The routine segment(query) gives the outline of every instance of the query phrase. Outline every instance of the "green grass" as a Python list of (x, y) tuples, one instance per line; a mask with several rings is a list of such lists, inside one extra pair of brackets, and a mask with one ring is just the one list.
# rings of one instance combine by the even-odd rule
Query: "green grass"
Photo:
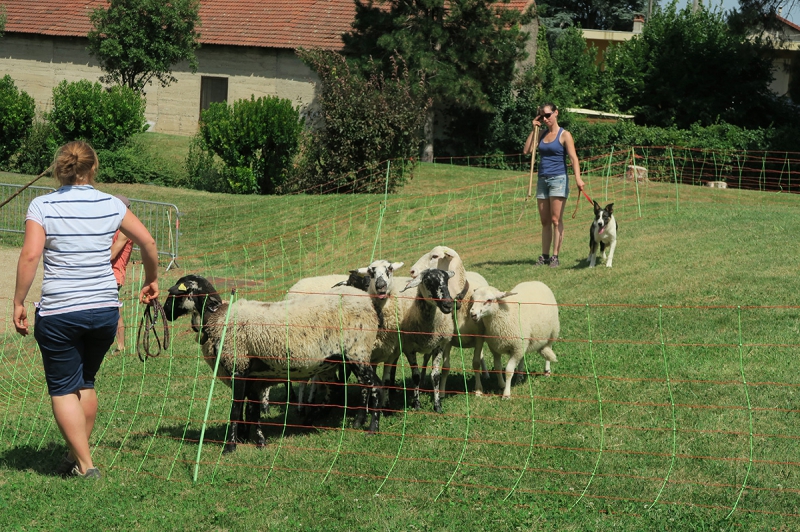
[[(560, 305), (561, 332), (553, 378), (534, 377), (513, 388), (511, 402), (501, 402), (494, 385), (482, 399), (463, 393), (472, 390), (471, 350), (454, 350), (444, 414), (436, 415), (426, 393), (420, 412), (405, 411), (402, 392), (393, 401), (394, 414), (383, 417), (380, 436), (369, 437), (342, 424), (341, 411), (333, 410), (309, 430), (291, 409), (285, 422), (284, 387), (273, 390), (267, 449), (243, 445), (231, 456), (221, 456), (231, 390), (218, 383), (213, 393), (197, 483), (192, 478), (211, 379), (186, 320), (176, 322), (170, 352), (143, 364), (132, 354), (108, 356), (98, 379), (101, 411), (93, 437), (94, 455), (106, 478), (92, 485), (46, 477), (64, 449), (51, 418), (35, 343), (6, 332), (0, 355), (0, 509), (11, 529), (74, 529), (93, 521), (106, 529), (362, 529), (419, 530), (486, 529), (607, 530), (792, 530), (800, 527), (800, 424), (797, 395), (800, 384), (794, 356), (800, 346), (796, 240), (797, 196), (652, 183), (637, 191), (628, 184), (588, 175), (589, 194), (600, 203), (614, 202), (620, 229), (613, 269), (585, 267), (591, 209), (584, 200), (574, 220), (575, 195), (568, 204), (560, 269), (534, 268), (541, 232), (534, 200), (525, 202), (528, 175), (426, 164), (400, 194), (390, 196), (381, 222), (381, 197), (354, 195), (334, 197), (236, 197), (139, 185), (100, 185), (101, 189), (139, 199), (174, 203), (181, 210), (179, 269), (163, 273), (162, 290), (188, 272), (218, 278), (220, 291), (238, 286), (238, 297), (275, 300), (299, 277), (345, 271), (379, 257), (410, 264), (436, 244), (450, 245), (494, 286), (505, 290), (524, 280), (540, 279), (552, 288)], [(125, 316), (132, 332), (142, 311), (125, 291)], [(541, 371), (542, 360), (529, 356), (530, 371)], [(25, 182), (27, 177), (2, 175), (2, 182)], [(349, 404), (358, 402), (357, 389), (349, 387)], [(411, 384), (406, 368), (398, 386)]]

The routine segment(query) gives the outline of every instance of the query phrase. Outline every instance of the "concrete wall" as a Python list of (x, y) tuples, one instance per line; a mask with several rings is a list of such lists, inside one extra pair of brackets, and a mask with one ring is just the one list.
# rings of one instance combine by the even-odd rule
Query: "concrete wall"
[[(276, 96), (289, 99), (304, 109), (313, 102), (316, 75), (302, 63), (292, 50), (206, 45), (197, 50), (198, 72), (192, 75), (186, 63), (176, 65), (172, 74), (179, 80), (166, 88), (155, 83), (144, 88), (147, 101), (146, 116), (154, 131), (189, 136), (196, 132), (200, 111), (201, 75), (228, 77), (228, 101), (260, 96)], [(102, 73), (96, 61), (86, 51), (87, 39), (6, 33), (0, 41), (0, 74), (10, 74), (19, 88), (29, 93), (36, 100), (37, 110), (48, 111), (51, 105), (52, 89), (63, 80), (76, 81), (82, 79), (97, 81)]]

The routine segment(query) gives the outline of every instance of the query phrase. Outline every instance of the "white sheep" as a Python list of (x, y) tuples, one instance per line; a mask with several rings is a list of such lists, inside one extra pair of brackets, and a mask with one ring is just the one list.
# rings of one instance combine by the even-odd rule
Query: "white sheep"
[[(520, 283), (507, 293), (490, 286), (478, 288), (473, 294), (472, 318), (483, 323), (485, 327), (486, 343), (494, 356), (494, 368), (497, 373), (499, 387), (504, 388), (503, 399), (510, 399), (511, 380), (514, 371), (527, 353), (538, 352), (545, 360), (545, 374), (550, 375), (550, 362), (557, 362), (557, 357), (551, 347), (559, 335), (560, 329), (557, 304), (551, 289), (543, 283), (536, 281)], [(505, 368), (505, 380), (501, 368), (501, 357), (504, 353), (511, 356)], [(482, 385), (480, 379), (475, 379), (475, 395), (482, 395)]]
[(349, 275), (335, 274), (303, 278), (298, 281), (287, 290), (286, 299), (290, 299), (310, 295), (329, 293), (332, 288), (340, 286), (353, 286), (366, 292), (366, 284), (362, 276), (353, 273), (358, 271), (354, 269)]
[[(200, 276), (190, 275), (181, 278), (170, 290), (164, 308), (168, 319), (173, 320), (181, 315), (192, 314), (192, 327), (200, 333), (203, 356), (212, 369), (220, 356), (218, 377), (229, 384), (233, 379), (233, 398), (231, 410), (229, 438), (224, 452), (236, 450), (237, 425), (242, 419), (242, 406), (248, 390), (247, 383), (259, 379), (307, 379), (324, 374), (347, 363), (356, 374), (364, 392), (365, 403), (357, 413), (354, 426), (361, 427), (368, 407), (371, 414), (369, 431), (374, 434), (379, 428), (380, 382), (370, 363), (370, 355), (375, 344), (378, 328), (378, 317), (368, 295), (353, 287), (339, 287), (336, 293), (268, 303), (241, 299), (230, 305), (223, 303), (210, 283)], [(230, 315), (225, 343), (220, 353), (219, 346), (228, 311)]]
[[(413, 277), (426, 268), (436, 268), (455, 271), (448, 285), (450, 292), (456, 300), (457, 310), (453, 313), (454, 325), (453, 335), (449, 346), (445, 347), (442, 357), (442, 370), (438, 392), (444, 394), (450, 367), (450, 351), (452, 347), (461, 348), (474, 348), (473, 360), (479, 361), (477, 365), (473, 364), (473, 370), (476, 380), (480, 380), (479, 367), (488, 378), (488, 372), (482, 354), (484, 339), (484, 328), (482, 324), (472, 319), (470, 315), (470, 311), (474, 289), (484, 286), (488, 286), (488, 282), (478, 272), (466, 272), (461, 256), (454, 250), (445, 246), (437, 246), (424, 255), (411, 267), (410, 272)], [(422, 379), (426, 369), (422, 368)]]
[[(376, 343), (370, 358), (371, 363), (376, 371), (378, 365), (383, 364), (384, 391), (380, 405), (385, 406), (388, 399), (387, 387), (393, 384), (396, 365), (400, 353), (398, 345), (398, 328), (403, 316), (413, 302), (413, 298), (397, 298), (398, 287), (405, 285), (412, 278), (395, 276), (394, 272), (403, 266), (402, 262), (391, 263), (385, 260), (375, 260), (368, 266), (352, 270), (348, 279), (339, 283), (364, 289), (370, 296), (378, 317), (378, 331)], [(308, 402), (312, 401), (319, 387), (313, 382), (308, 393)], [(299, 408), (303, 403), (303, 385), (299, 385)], [(321, 376), (315, 380), (322, 380)]]
[[(342, 286), (351, 286), (370, 293), (373, 297), (373, 303), (377, 310), (385, 304), (384, 299), (394, 286), (404, 286), (412, 278), (393, 276), (394, 271), (402, 267), (404, 262), (393, 263), (383, 260), (376, 260), (366, 267), (350, 270), (349, 275), (341, 275), (337, 274), (304, 278), (295, 283), (287, 292), (286, 299), (300, 298), (309, 295), (336, 293), (336, 288)], [(304, 412), (306, 403), (313, 403), (318, 394), (319, 382), (336, 382), (343, 383), (346, 376), (344, 371), (339, 371), (340, 375), (337, 379), (334, 375), (319, 375), (313, 379), (310, 387), (304, 382), (298, 382), (292, 387), (297, 390), (298, 412)], [(379, 312), (379, 347), (373, 351), (372, 362), (374, 367), (382, 363), (384, 364), (384, 382), (390, 375), (393, 382), (395, 371), (387, 371), (387, 364), (391, 363), (394, 369), (400, 350), (395, 354), (388, 354), (392, 346), (386, 347), (385, 338), (397, 337), (396, 329), (393, 335), (385, 333), (382, 321), (382, 313)], [(397, 325), (392, 321), (388, 326), (393, 327)], [(384, 394), (383, 404), (388, 395)]]

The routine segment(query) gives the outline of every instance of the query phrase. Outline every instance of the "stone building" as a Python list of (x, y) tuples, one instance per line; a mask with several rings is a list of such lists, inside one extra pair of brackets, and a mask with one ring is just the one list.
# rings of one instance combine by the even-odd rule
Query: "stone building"
[[(201, 110), (213, 102), (271, 95), (289, 99), (304, 108), (313, 102), (316, 76), (294, 53), (298, 47), (342, 50), (341, 34), (350, 31), (355, 9), (353, 0), (200, 0), (200, 47), (196, 53), (199, 65), (196, 73), (191, 73), (186, 63), (176, 65), (172, 72), (178, 81), (165, 88), (155, 83), (145, 88), (147, 103), (146, 115), (152, 131), (190, 136), (195, 133)], [(75, 81), (82, 79), (97, 81), (102, 74), (97, 61), (87, 53), (87, 35), (91, 28), (89, 13), (95, 8), (108, 6), (104, 0), (2, 0), (7, 17), (4, 37), (0, 39), (0, 72), (10, 74), (19, 88), (26, 91), (35, 99), (39, 110), (45, 111), (49, 108), (53, 88), (63, 80)], [(512, 0), (509, 7), (522, 10), (533, 4), (533, 0)]]

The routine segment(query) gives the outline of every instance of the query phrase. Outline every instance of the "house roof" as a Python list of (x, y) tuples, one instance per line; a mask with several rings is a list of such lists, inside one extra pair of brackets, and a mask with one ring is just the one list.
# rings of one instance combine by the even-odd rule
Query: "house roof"
[[(343, 47), (341, 35), (349, 31), (355, 14), (354, 0), (200, 0), (200, 15), (202, 22), (199, 41), (204, 44), (211, 44), (279, 48), (317, 47), (338, 50)], [(9, 33), (35, 34), (52, 36), (85, 37), (91, 28), (88, 16), (93, 9), (108, 6), (106, 0), (2, 0), (7, 16), (5, 31)], [(522, 11), (535, 0), (510, 0), (508, 7)]]

